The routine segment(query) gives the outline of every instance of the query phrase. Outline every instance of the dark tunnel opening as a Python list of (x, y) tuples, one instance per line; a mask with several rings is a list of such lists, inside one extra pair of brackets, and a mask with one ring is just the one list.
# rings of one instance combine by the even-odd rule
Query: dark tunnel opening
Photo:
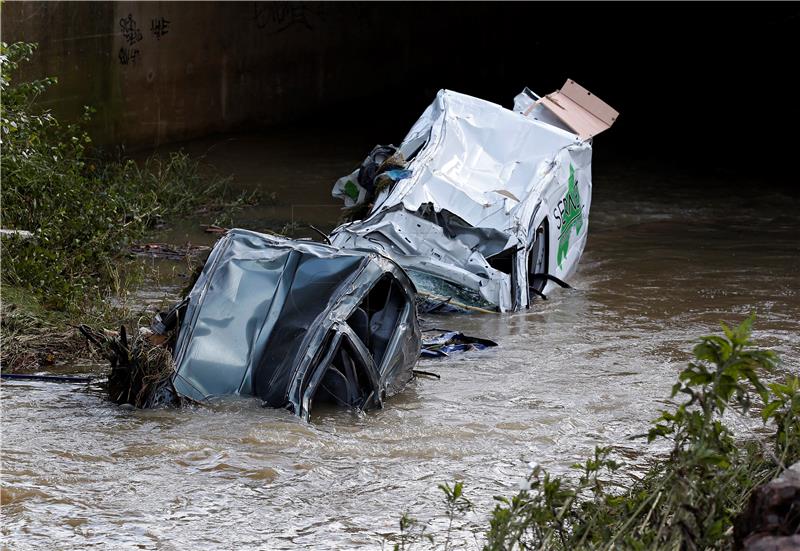
[[(280, 125), (355, 128), (364, 138), (365, 150), (377, 143), (397, 143), (440, 88), (447, 88), (508, 106), (525, 85), (541, 95), (555, 90), (571, 77), (621, 112), (618, 122), (598, 140), (597, 163), (627, 163), (634, 160), (722, 176), (733, 181), (741, 175), (764, 175), (763, 161), (800, 121), (800, 109), (793, 84), (800, 16), (797, 4), (759, 4), (453, 3), (197, 3), (194, 10), (185, 3), (28, 3), (7, 4), (2, 15), (5, 42), (23, 39), (39, 43), (42, 60), (26, 71), (29, 78), (59, 72), (61, 97), (47, 96), (44, 104), (78, 114), (83, 103), (95, 100), (99, 108), (96, 130), (130, 149), (211, 134)], [(119, 9), (133, 14), (145, 31), (137, 63), (118, 64), (115, 54), (123, 37), (115, 26)], [(168, 14), (169, 33), (155, 39), (145, 32), (155, 9)], [(794, 188), (777, 175), (769, 183)], [(158, 125), (148, 120), (158, 108)]]

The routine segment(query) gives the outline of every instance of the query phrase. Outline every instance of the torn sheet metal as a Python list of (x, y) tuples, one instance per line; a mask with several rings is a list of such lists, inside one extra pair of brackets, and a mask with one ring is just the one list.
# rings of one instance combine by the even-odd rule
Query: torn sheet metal
[(566, 280), (575, 270), (586, 241), (591, 195), (591, 142), (572, 130), (563, 118), (551, 113), (538, 96), (528, 91), (517, 97), (515, 110), (452, 91), (442, 90), (409, 132), (397, 151), (406, 163), (406, 176), (377, 192), (364, 219), (339, 225), (331, 234), (331, 243), (345, 249), (376, 251), (391, 257), (406, 270), (422, 295), (451, 301), (471, 308), (509, 310), (524, 308), (555, 285), (551, 279)]
[(237, 229), (229, 231), (216, 245), (190, 295), (175, 348), (176, 373), (172, 381), (177, 394), (200, 402), (221, 395), (256, 395), (268, 406), (287, 408), (306, 419), (316, 402), (331, 402), (358, 409), (381, 406), (385, 397), (398, 391), (413, 377), (412, 370), (420, 352), (421, 338), (414, 303), (414, 286), (404, 272), (392, 261), (373, 252), (345, 251), (317, 243), (288, 239)]

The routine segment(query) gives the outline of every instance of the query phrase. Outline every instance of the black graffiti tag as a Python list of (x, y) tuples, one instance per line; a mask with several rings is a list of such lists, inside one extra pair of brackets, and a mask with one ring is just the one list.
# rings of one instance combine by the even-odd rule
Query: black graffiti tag
[(303, 2), (275, 1), (277, 2), (254, 2), (254, 14), (253, 18), (258, 28), (267, 30), (273, 34), (280, 33), (293, 26), (301, 26), (313, 31), (311, 20), (324, 18), (324, 6), (311, 6)]
[(130, 46), (142, 40), (143, 36), (131, 14), (129, 14), (127, 18), (120, 19), (120, 27), (124, 38), (128, 44)]
[(129, 48), (122, 47), (119, 51), (118, 56), (121, 65), (135, 64), (140, 52), (139, 49)]
[(160, 38), (168, 33), (168, 29), (171, 21), (165, 19), (163, 16), (156, 17), (158, 18), (151, 19), (151, 31), (156, 37), (158, 41)]

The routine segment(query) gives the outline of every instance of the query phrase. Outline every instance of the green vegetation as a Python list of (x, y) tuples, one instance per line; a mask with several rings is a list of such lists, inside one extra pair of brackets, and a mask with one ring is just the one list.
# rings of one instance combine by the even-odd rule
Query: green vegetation
[[(672, 451), (654, 462), (644, 477), (627, 479), (612, 456), (612, 448), (599, 447), (584, 464), (574, 465), (581, 473), (577, 480), (554, 476), (537, 467), (527, 478), (528, 488), (509, 498), (497, 496), (497, 505), (491, 513), (484, 550), (528, 549), (732, 549), (734, 517), (741, 511), (754, 488), (770, 480), (800, 458), (800, 380), (789, 376), (784, 383), (763, 384), (758, 374), (774, 370), (778, 360), (774, 352), (754, 347), (750, 340), (753, 316), (733, 330), (722, 324), (724, 336), (704, 336), (694, 348), (695, 359), (680, 373), (671, 397), (685, 396), (685, 400), (657, 418), (646, 436), (648, 442), (666, 438)], [(405, 514), (400, 522), (402, 535), (395, 549), (407, 549), (421, 539), (439, 542), (445, 550), (453, 546), (450, 531), (455, 519), (469, 507), (459, 482), (452, 488), (442, 485), (449, 521), (447, 534), (434, 538)], [(723, 419), (733, 414), (745, 415), (759, 407), (763, 422), (775, 428), (767, 440), (737, 438)]]
[(0, 49), (1, 79), (0, 138), (2, 142), (1, 174), (2, 178), (0, 227), (29, 233), (2, 236), (2, 344), (4, 369), (19, 370), (50, 363), (54, 355), (62, 357), (82, 341), (69, 326), (75, 318), (116, 325), (128, 313), (110, 305), (108, 299), (143, 281), (142, 264), (129, 261), (129, 248), (167, 217), (200, 213), (213, 216), (253, 200), (254, 195), (229, 198), (228, 181), (203, 168), (183, 153), (173, 153), (163, 159), (154, 156), (139, 164), (131, 160), (99, 158), (84, 127), (92, 112), (87, 106), (83, 120), (68, 124), (59, 121), (52, 113), (37, 106), (36, 100), (57, 81), (53, 78), (18, 83), (13, 79), (20, 66), (34, 54), (35, 45), (25, 43), (1, 44)]
[[(31, 82), (15, 83), (12, 78), (20, 63), (30, 59), (36, 46), (24, 43), (3, 44), (0, 50), (2, 106), (2, 228), (31, 231), (33, 238), (13, 236), (3, 238), (3, 284), (29, 289), (48, 310), (75, 310), (86, 306), (109, 288), (117, 274), (118, 260), (132, 242), (142, 238), (162, 217), (230, 205), (226, 197), (227, 180), (202, 175), (198, 163), (181, 153), (174, 153), (164, 160), (152, 157), (140, 166), (133, 161), (108, 161), (93, 157), (90, 138), (80, 124), (62, 124), (50, 112), (36, 108), (35, 100), (57, 80), (48, 78)], [(87, 107), (85, 117), (92, 115)]]

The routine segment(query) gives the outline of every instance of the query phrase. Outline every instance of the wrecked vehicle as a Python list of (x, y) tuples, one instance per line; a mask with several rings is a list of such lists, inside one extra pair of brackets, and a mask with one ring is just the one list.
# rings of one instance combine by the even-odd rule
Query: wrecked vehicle
[(457, 310), (503, 311), (523, 309), (574, 273), (586, 241), (591, 193), (591, 137), (611, 126), (618, 113), (571, 80), (559, 91), (541, 98), (527, 89), (515, 98), (514, 110), (443, 89), (398, 147), (377, 145), (356, 170), (335, 182), (333, 195), (344, 200), (349, 220), (327, 235), (328, 245), (236, 229), (228, 231), (214, 247), (189, 295), (169, 312), (158, 315), (149, 333), (129, 341), (123, 330), (111, 340), (86, 328), (83, 333), (110, 358), (109, 395), (113, 401), (144, 407), (205, 400), (228, 395), (253, 395), (269, 406), (286, 408), (307, 420), (315, 404), (329, 403), (362, 410), (382, 405), (384, 398), (400, 390), (414, 375), (414, 367), (424, 347), (425, 357), (441, 357), (452, 351), (483, 349), (497, 343), (452, 332), (422, 340), (417, 312)]
[(380, 406), (386, 396), (397, 392), (413, 377), (412, 370), (420, 354), (420, 332), (414, 305), (414, 286), (397, 264), (376, 253), (338, 250), (328, 245), (287, 239), (238, 229), (230, 231), (216, 244), (189, 297), (174, 353), (176, 371), (172, 382), (177, 394), (198, 401), (221, 395), (256, 395), (268, 406), (287, 408), (306, 419), (315, 402), (330, 402), (359, 409)]
[[(327, 245), (234, 229), (218, 240), (188, 296), (170, 311), (158, 315), (144, 340), (140, 334), (129, 340), (123, 329), (111, 339), (84, 326), (81, 330), (113, 364), (108, 383), (109, 398), (118, 403), (146, 407), (205, 401), (227, 395), (257, 396), (266, 406), (286, 408), (306, 420), (315, 404), (328, 403), (361, 410), (382, 406), (384, 399), (402, 389), (411, 378), (421, 349), (421, 334), (414, 301), (415, 288), (403, 270), (389, 259), (373, 252), (343, 251)], [(165, 360), (164, 350), (173, 349)]]
[(574, 272), (586, 242), (591, 194), (592, 137), (611, 126), (619, 114), (571, 79), (560, 90), (541, 98), (526, 89), (516, 97), (513, 111), (481, 99), (442, 89), (399, 146), (377, 146), (359, 169), (336, 182), (332, 193), (354, 212), (360, 207), (364, 218), (344, 223), (332, 232), (330, 242), (341, 249), (374, 251), (387, 255), (404, 268), (422, 296), (432, 304), (447, 303), (465, 308), (506, 311), (527, 308), (535, 297), (543, 297), (555, 285), (562, 285)]

